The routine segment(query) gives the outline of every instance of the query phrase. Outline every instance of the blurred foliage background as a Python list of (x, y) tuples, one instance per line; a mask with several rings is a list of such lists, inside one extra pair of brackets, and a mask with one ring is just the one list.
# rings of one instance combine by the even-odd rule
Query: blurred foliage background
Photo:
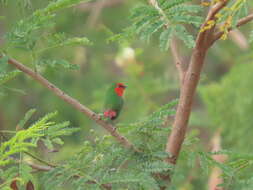
[[(112, 34), (117, 34), (130, 24), (129, 15), (130, 9), (136, 5), (136, 0), (107, 0), (102, 6), (97, 2), (84, 3), (72, 8), (60, 11), (56, 17), (56, 24), (50, 29), (56, 32), (62, 32), (69, 36), (85, 36), (94, 44), (88, 47), (78, 46), (50, 49), (37, 54), (37, 59), (66, 59), (71, 63), (79, 66), (81, 69), (71, 70), (60, 67), (54, 68), (38, 66), (38, 71), (49, 80), (68, 94), (96, 112), (101, 112), (103, 106), (105, 91), (112, 82), (123, 82), (128, 86), (125, 96), (125, 105), (118, 121), (124, 123), (133, 122), (147, 115), (166, 103), (178, 97), (179, 91), (178, 75), (170, 52), (161, 52), (156, 37), (148, 44), (136, 39), (120, 44), (108, 41)], [(195, 98), (189, 129), (189, 137), (198, 137), (200, 141), (196, 145), (195, 150), (210, 150), (210, 139), (217, 130), (221, 130), (222, 147), (242, 153), (250, 153), (253, 145), (252, 134), (253, 119), (252, 115), (253, 109), (252, 77), (253, 65), (253, 46), (249, 42), (248, 37), (253, 25), (249, 24), (238, 31), (230, 35), (228, 40), (220, 41), (211, 48), (207, 57), (197, 94)], [(0, 130), (14, 130), (18, 122), (29, 109), (34, 108), (38, 110), (30, 122), (47, 113), (55, 110), (59, 111), (58, 121), (69, 120), (73, 126), (81, 127), (80, 132), (76, 133), (70, 137), (66, 137), (64, 146), (57, 153), (50, 153), (50, 159), (64, 160), (64, 158), (78, 151), (83, 141), (88, 139), (93, 141), (94, 136), (89, 132), (92, 128), (102, 135), (106, 133), (92, 121), (84, 116), (55, 96), (49, 91), (22, 73), (16, 79), (1, 87), (0, 102)], [(44, 7), (49, 1), (27, 0), (28, 9), (22, 7), (25, 1), (10, 1), (8, 5), (0, 4), (0, 46), (5, 47), (4, 34), (9, 31), (18, 20), (27, 16), (35, 9)], [(184, 170), (177, 179), (179, 189), (205, 189), (207, 177), (201, 176), (198, 169), (187, 169), (185, 158), (183, 151), (178, 163), (186, 166), (180, 168)], [(10, 49), (8, 53), (21, 62), (32, 67), (33, 59), (27, 51), (20, 49)], [(188, 62), (191, 51), (184, 46), (182, 42), (178, 40), (178, 44), (184, 63)], [(253, 1), (247, 3), (253, 6)]]

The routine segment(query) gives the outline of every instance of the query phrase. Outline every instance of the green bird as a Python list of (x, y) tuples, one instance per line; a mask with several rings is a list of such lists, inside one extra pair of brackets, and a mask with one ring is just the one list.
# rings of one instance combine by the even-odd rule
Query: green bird
[(106, 93), (104, 109), (103, 115), (104, 117), (109, 119), (112, 120), (116, 119), (119, 115), (124, 103), (123, 97), (124, 91), (126, 88), (126, 86), (122, 83), (113, 83), (109, 88)]

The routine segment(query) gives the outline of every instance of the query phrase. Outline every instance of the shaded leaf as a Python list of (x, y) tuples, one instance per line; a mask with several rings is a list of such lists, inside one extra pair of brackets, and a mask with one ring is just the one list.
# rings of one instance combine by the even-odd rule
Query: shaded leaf
[(1, 85), (11, 80), (17, 76), (17, 75), (21, 73), (21, 71), (17, 70), (9, 72), (5, 73), (1, 73), (3, 74), (0, 73), (0, 86)]
[(170, 45), (171, 40), (173, 36), (174, 27), (173, 29), (173, 27), (169, 27), (168, 29), (163, 31), (160, 36), (160, 46), (161, 50), (165, 51), (168, 50), (168, 49)]
[(32, 116), (36, 111), (36, 109), (30, 109), (25, 115), (23, 119), (19, 122), (17, 126), (21, 129), (23, 129), (25, 124), (26, 124), (26, 123)]

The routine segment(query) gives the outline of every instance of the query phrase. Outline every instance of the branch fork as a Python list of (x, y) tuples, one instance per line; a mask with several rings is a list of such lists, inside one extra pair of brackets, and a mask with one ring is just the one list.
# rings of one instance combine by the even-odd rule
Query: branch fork
[[(191, 58), (189, 62), (188, 68), (185, 70), (183, 69), (179, 54), (174, 40), (173, 40), (171, 45), (171, 49), (174, 59), (175, 64), (179, 74), (181, 85), (180, 96), (175, 118), (172, 130), (169, 136), (167, 141), (166, 150), (171, 156), (166, 159), (166, 162), (170, 163), (175, 165), (181, 149), (186, 133), (192, 107), (192, 104), (204, 62), (204, 60), (208, 50), (212, 45), (215, 42), (223, 35), (223, 32), (215, 32), (217, 19), (216, 15), (225, 7), (229, 0), (222, 0), (210, 8), (204, 23), (201, 25), (202, 30), (198, 33), (196, 40), (196, 44), (192, 52)], [(253, 20), (253, 14), (251, 14), (239, 20), (236, 26), (239, 27), (244, 24), (248, 23), (249, 21)], [(215, 22), (211, 26), (211, 27), (206, 30), (202, 29), (211, 22)], [(230, 27), (229, 31), (233, 29)]]

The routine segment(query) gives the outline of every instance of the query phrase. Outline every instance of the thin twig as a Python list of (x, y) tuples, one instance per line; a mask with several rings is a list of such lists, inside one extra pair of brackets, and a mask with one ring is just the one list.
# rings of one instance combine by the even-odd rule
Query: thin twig
[[(97, 1), (91, 1), (93, 2), (89, 2), (81, 3), (76, 6), (77, 8), (78, 9), (82, 11), (92, 11), (93, 9), (96, 5)], [(104, 7), (108, 8), (106, 7), (111, 7), (116, 6), (121, 4), (126, 0), (106, 0), (104, 6)]]
[(71, 97), (54, 85), (38, 73), (37, 73), (33, 71), (29, 68), (17, 61), (17, 60), (10, 58), (8, 61), (8, 63), (14, 66), (21, 71), (25, 73), (44, 86), (54, 93), (57, 96), (66, 102), (71, 105), (76, 109), (78, 110), (88, 117), (93, 120), (98, 124), (105, 129), (121, 144), (125, 147), (133, 150), (138, 152), (140, 151), (136, 148), (134, 146), (128, 139), (117, 132), (116, 128), (112, 125), (108, 123), (103, 120), (101, 120), (101, 117), (97, 114), (95, 113), (75, 99)]
[(32, 168), (39, 171), (49, 171), (53, 169), (55, 167), (45, 166), (41, 165), (33, 163), (33, 162), (26, 161), (26, 165), (27, 164)]
[(50, 167), (55, 167), (57, 166), (53, 164), (41, 159), (34, 155), (26, 151), (24, 151), (25, 154), (40, 162), (45, 164)]
[[(253, 13), (251, 14), (250, 14), (247, 16), (239, 20), (236, 26), (237, 28), (243, 25), (248, 23), (249, 22), (253, 20)], [(211, 45), (221, 37), (224, 33), (223, 31), (220, 31), (216, 33), (213, 35), (212, 41), (211, 39), (211, 44), (209, 45)], [(230, 27), (229, 29), (228, 27), (228, 31), (230, 31), (234, 29)]]
[(235, 30), (231, 30), (229, 34), (230, 39), (237, 45), (240, 49), (245, 50), (249, 49), (249, 43), (245, 35), (238, 29), (233, 29)]
[(8, 158), (18, 163), (24, 162), (32, 168), (39, 171), (48, 171), (52, 170), (55, 166), (46, 166), (34, 163), (30, 161), (22, 161), (18, 159), (13, 157), (10, 157)]
[(93, 28), (97, 22), (98, 19), (105, 5), (106, 0), (101, 0), (96, 2), (95, 3), (95, 4), (91, 11), (89, 16), (87, 20), (87, 24), (88, 28)]
[(183, 84), (185, 72), (182, 64), (181, 56), (179, 54), (177, 47), (177, 43), (175, 38), (172, 38), (171, 45), (171, 50), (175, 65), (178, 71), (179, 75), (180, 83), (182, 87)]
[[(196, 41), (196, 45), (195, 49), (203, 48), (203, 47), (207, 48), (210, 46), (208, 46), (210, 38), (215, 30), (216, 24), (215, 24), (208, 30), (200, 31), (197, 36)], [(218, 18), (219, 17), (215, 17), (218, 12), (225, 7), (228, 2), (228, 0), (223, 0), (219, 2), (212, 7), (210, 8), (204, 23), (202, 24), (201, 29), (210, 24), (208, 23), (211, 21), (215, 22)]]
[[(179, 74), (179, 77), (181, 86), (182, 86), (184, 78), (185, 73), (180, 56), (179, 55), (175, 38), (172, 38), (171, 43), (171, 52), (173, 56), (174, 62)], [(149, 4), (155, 8), (160, 13), (161, 17), (161, 19), (165, 21), (165, 27), (168, 28), (170, 27), (170, 23), (164, 11), (160, 8), (158, 3), (157, 0), (149, 0)]]
[[(211, 173), (209, 177), (208, 184), (208, 190), (226, 190), (222, 187), (219, 187), (219, 185), (224, 183), (224, 180), (222, 176), (222, 170), (216, 166), (214, 166), (211, 171)], [(221, 131), (218, 129), (212, 139), (211, 138), (212, 152), (222, 151), (221, 142)], [(226, 161), (227, 157), (227, 156), (223, 154), (218, 154), (220, 155), (212, 155), (212, 157), (216, 162), (223, 163)]]

